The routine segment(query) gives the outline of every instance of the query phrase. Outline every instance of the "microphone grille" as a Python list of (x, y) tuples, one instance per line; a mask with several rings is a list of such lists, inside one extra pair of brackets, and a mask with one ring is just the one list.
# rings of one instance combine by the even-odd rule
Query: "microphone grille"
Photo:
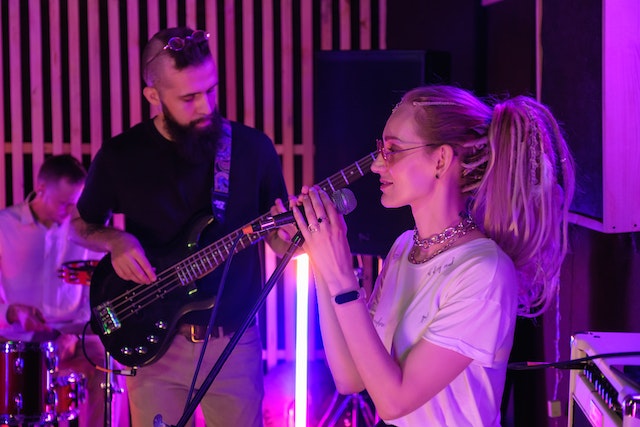
[(357, 201), (354, 194), (351, 190), (347, 188), (337, 190), (330, 196), (336, 207), (339, 213), (344, 215), (350, 213), (355, 209), (357, 205)]

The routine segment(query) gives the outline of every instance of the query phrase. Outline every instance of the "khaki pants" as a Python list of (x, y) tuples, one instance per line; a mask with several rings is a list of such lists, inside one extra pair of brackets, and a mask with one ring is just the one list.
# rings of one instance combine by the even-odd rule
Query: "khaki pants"
[[(262, 404), (263, 394), (262, 347), (258, 326), (247, 329), (200, 404), (208, 427), (228, 427), (232, 426), (255, 427), (262, 427)], [(161, 414), (164, 424), (176, 425), (184, 412), (187, 396), (203, 344), (191, 342), (182, 335), (176, 335), (169, 349), (160, 360), (150, 365), (140, 368), (136, 376), (127, 378), (127, 387), (129, 395), (132, 420), (132, 427), (152, 427), (155, 415)], [(226, 336), (209, 340), (196, 385), (194, 395), (228, 343), (231, 337)], [(192, 425), (194, 416), (187, 425)]]

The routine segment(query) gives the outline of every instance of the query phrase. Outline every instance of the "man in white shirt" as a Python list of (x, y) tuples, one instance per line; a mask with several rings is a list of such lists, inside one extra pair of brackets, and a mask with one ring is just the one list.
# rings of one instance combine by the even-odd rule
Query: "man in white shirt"
[[(39, 171), (35, 188), (22, 203), (0, 210), (0, 340), (4, 342), (5, 353), (24, 351), (40, 353), (41, 358), (46, 358), (43, 343), (50, 342), (59, 360), (57, 372), (50, 379), (58, 395), (58, 405), (30, 408), (30, 400), (37, 403), (39, 396), (31, 396), (45, 390), (21, 390), (23, 403), (8, 408), (9, 415), (19, 420), (25, 416), (25, 422), (53, 416), (66, 420), (76, 417), (81, 426), (104, 425), (104, 392), (101, 386), (106, 377), (83, 355), (81, 336), (90, 316), (89, 291), (88, 283), (75, 283), (65, 278), (63, 266), (83, 264), (83, 260), (99, 260), (103, 254), (93, 253), (69, 240), (69, 219), (84, 185), (86, 171), (80, 162), (70, 155), (59, 155), (47, 158)], [(97, 336), (87, 336), (84, 346), (92, 363), (102, 366), (104, 362), (104, 349)], [(81, 394), (84, 390), (87, 395), (87, 403), (77, 408), (78, 399), (68, 400), (68, 392)], [(112, 412), (115, 416), (121, 409), (118, 401), (125, 401), (124, 397), (116, 396)], [(38, 366), (30, 366), (26, 358), (25, 375)], [(6, 396), (11, 401), (15, 401), (14, 396)], [(126, 425), (121, 422), (114, 425)]]

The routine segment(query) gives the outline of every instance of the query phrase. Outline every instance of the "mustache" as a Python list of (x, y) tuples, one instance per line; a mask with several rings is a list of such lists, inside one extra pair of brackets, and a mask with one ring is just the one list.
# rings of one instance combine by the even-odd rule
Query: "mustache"
[(204, 116), (190, 122), (188, 127), (194, 127), (201, 124), (212, 123), (213, 123), (216, 116), (215, 112)]
[(176, 142), (175, 147), (179, 156), (191, 163), (195, 164), (214, 161), (216, 155), (218, 143), (221, 133), (221, 124), (222, 118), (217, 110), (182, 125), (177, 122), (168, 109), (164, 108), (165, 118), (165, 122), (172, 141)]

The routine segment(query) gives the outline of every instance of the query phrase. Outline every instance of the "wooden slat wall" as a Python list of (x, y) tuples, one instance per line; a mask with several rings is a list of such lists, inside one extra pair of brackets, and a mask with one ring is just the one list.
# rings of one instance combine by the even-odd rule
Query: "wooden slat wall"
[[(140, 53), (148, 38), (161, 28), (179, 25), (205, 29), (211, 33), (211, 48), (219, 66), (220, 80), (219, 103), (221, 112), (227, 117), (261, 129), (271, 137), (281, 158), (289, 192), (296, 193), (302, 184), (313, 184), (313, 53), (318, 50), (385, 49), (386, 0), (131, 0), (3, 0), (0, 4), (0, 42), (3, 52), (0, 70), (0, 132), (4, 138), (0, 160), (0, 207), (22, 201), (31, 189), (38, 169), (48, 154), (72, 153), (88, 165), (104, 140), (155, 114), (141, 96)], [(292, 359), (293, 316), (285, 306), (285, 340), (278, 339), (277, 316), (267, 314), (269, 360)], [(268, 304), (268, 312), (277, 312), (281, 299), (291, 301), (288, 295), (279, 299), (274, 294)], [(276, 260), (271, 253), (266, 265), (273, 267)], [(287, 342), (284, 352), (278, 342)], [(285, 288), (292, 279), (284, 278)]]

